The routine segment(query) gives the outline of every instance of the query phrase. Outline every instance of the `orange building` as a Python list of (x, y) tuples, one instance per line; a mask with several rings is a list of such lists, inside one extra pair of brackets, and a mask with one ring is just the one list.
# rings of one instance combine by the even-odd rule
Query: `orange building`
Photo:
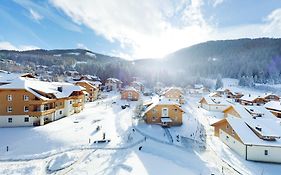
[(143, 116), (145, 120), (148, 124), (158, 124), (164, 126), (169, 126), (167, 127), (173, 126), (177, 126), (182, 125), (182, 119), (184, 111), (183, 110), (178, 103), (175, 102), (170, 100), (164, 99), (158, 99), (160, 100), (152, 103), (153, 104), (148, 105), (144, 112), (143, 111)]
[(139, 92), (134, 88), (130, 87), (131, 88), (128, 88), (122, 91), (121, 94), (121, 99), (124, 100), (136, 101), (139, 100), (140, 96)]
[(96, 100), (98, 96), (99, 90), (99, 88), (94, 86), (87, 81), (86, 80), (83, 80), (75, 82), (75, 84), (80, 86), (84, 87), (86, 92), (87, 92), (88, 96), (86, 99), (87, 101), (91, 102)]
[(183, 92), (180, 88), (172, 87), (170, 88), (169, 88), (163, 91), (161, 95), (166, 97), (167, 99), (174, 100), (180, 103), (180, 104), (184, 104), (185, 102), (183, 94)]

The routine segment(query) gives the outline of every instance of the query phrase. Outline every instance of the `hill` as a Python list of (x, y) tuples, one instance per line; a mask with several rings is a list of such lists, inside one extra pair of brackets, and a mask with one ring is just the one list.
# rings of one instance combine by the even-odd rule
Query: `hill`
[[(113, 57), (92, 52), (88, 50), (80, 49), (49, 50), (14, 51), (0, 50), (0, 58), (13, 60), (32, 71), (37, 65), (56, 66), (55, 73), (59, 74), (66, 70), (76, 70), (85, 74), (94, 74), (98, 76), (103, 80), (109, 77), (115, 77), (127, 82), (131, 81), (133, 76), (137, 76), (143, 78), (151, 85), (158, 81), (170, 84), (185, 85), (195, 81), (199, 81), (201, 77), (208, 78), (227, 77), (241, 79), (245, 82), (270, 83), (280, 83), (281, 77), (281, 39), (261, 38), (257, 39), (243, 39), (231, 40), (209, 41), (181, 49), (168, 55), (162, 59), (142, 59), (130, 61), (117, 57)], [(0, 69), (11, 69), (11, 67), (1, 67), (0, 63)]]

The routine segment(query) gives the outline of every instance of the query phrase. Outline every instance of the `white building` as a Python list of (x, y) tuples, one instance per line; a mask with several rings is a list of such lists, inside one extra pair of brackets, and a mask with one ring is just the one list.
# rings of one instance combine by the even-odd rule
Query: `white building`
[(265, 118), (261, 118), (257, 119), (251, 118), (245, 119), (247, 118), (228, 117), (217, 122), (213, 124), (215, 132), (215, 136), (219, 137), (221, 141), (231, 148), (235, 152), (247, 160), (267, 162), (281, 163), (281, 141), (280, 137), (281, 133), (281, 128), (279, 123), (274, 120)]
[(222, 112), (223, 111), (228, 107), (232, 104), (231, 103), (223, 98), (221, 97), (211, 97), (208, 95), (206, 96), (204, 96), (199, 102), (201, 107), (205, 109), (205, 110), (212, 111), (218, 111)]

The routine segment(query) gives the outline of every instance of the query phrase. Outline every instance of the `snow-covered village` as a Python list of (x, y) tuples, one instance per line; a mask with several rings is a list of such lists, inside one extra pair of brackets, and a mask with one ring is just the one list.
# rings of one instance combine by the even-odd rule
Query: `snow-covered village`
[(281, 1), (273, 0), (257, 0), (253, 1), (233, 0), (102, 0), (1, 0), (0, 6), (0, 175), (281, 175)]
[(185, 87), (166, 87), (159, 84), (152, 89), (147, 89), (142, 82), (136, 79), (124, 88), (122, 81), (115, 78), (108, 78), (104, 84), (88, 75), (73, 79), (67, 77), (68, 82), (45, 82), (40, 80), (28, 73), (10, 73), (2, 71), (0, 75), (1, 108), (0, 135), (1, 143), (0, 174), (160, 174), (217, 174), (276, 174), (280, 171), (281, 153), (280, 98), (277, 94), (240, 87), (236, 79), (227, 79), (217, 80), (216, 85), (221, 83), (221, 87), (215, 90), (210, 90), (201, 84)]

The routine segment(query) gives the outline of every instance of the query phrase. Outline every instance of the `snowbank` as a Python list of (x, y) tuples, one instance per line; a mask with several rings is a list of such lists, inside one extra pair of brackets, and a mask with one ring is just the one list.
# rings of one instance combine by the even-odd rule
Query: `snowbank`
[(53, 172), (61, 170), (70, 166), (76, 162), (76, 160), (75, 156), (68, 154), (70, 153), (65, 153), (63, 154), (58, 156), (53, 159), (49, 162), (49, 166), (47, 167), (48, 171)]

